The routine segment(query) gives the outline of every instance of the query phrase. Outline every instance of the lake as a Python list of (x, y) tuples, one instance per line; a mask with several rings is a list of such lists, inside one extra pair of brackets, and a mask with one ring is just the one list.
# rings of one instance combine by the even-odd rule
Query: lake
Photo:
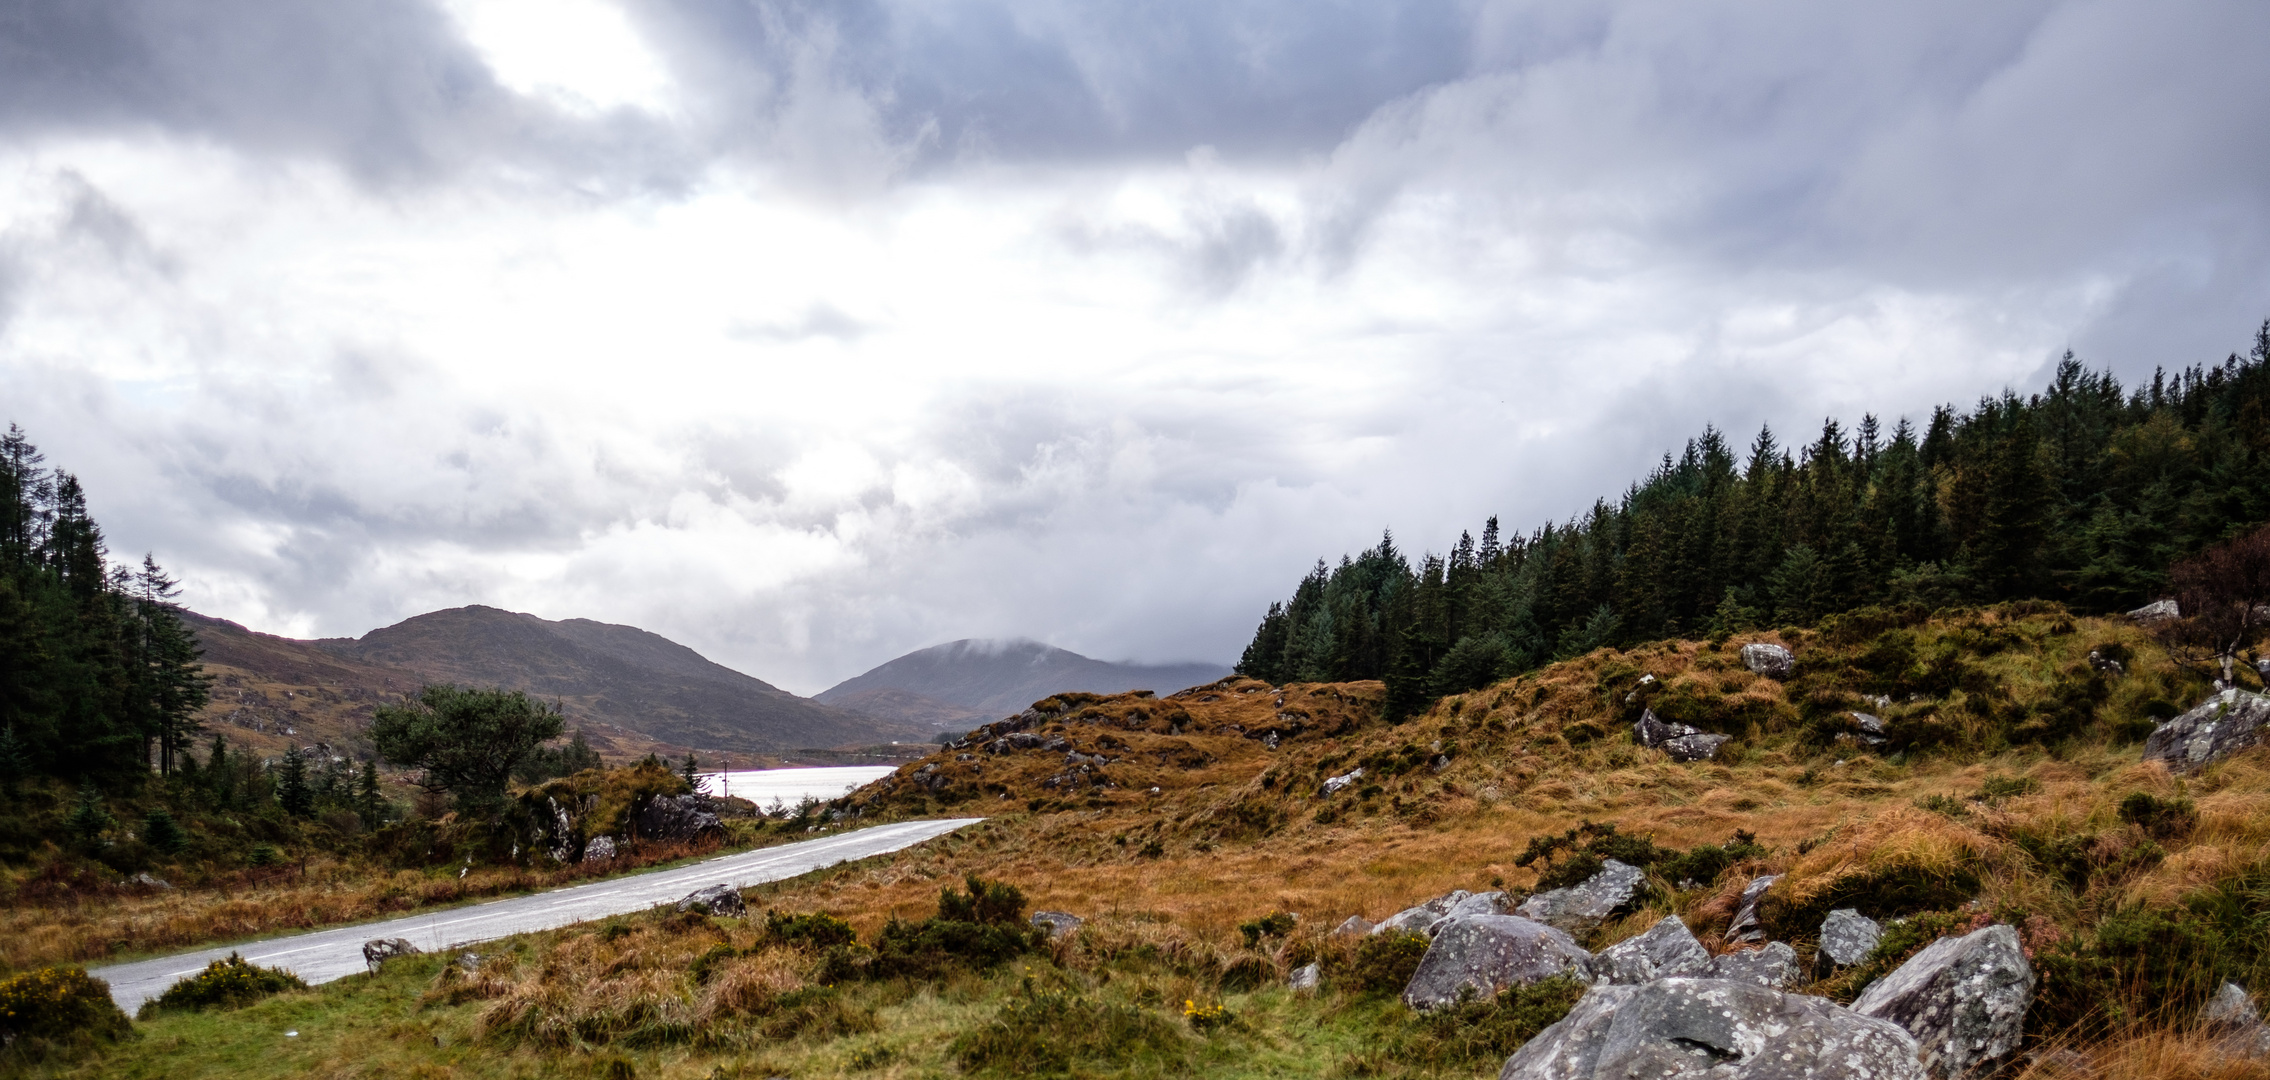
[(841, 766), (727, 771), (698, 774), (702, 793), (748, 799), (762, 808), (770, 808), (776, 799), (784, 807), (793, 807), (806, 798), (823, 801), (835, 798), (896, 771), (896, 766)]

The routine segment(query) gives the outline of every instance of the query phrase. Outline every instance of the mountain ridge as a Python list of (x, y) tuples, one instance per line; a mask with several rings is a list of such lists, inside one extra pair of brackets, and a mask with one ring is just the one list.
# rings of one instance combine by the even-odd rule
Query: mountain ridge
[(1215, 681), (1231, 673), (1228, 665), (1194, 662), (1145, 665), (1103, 661), (1032, 640), (1020, 639), (960, 639), (907, 653), (812, 696), (815, 701), (832, 704), (863, 702), (870, 711), (894, 707), (881, 691), (899, 691), (925, 700), (924, 707), (965, 710), (970, 715), (991, 719), (1013, 713), (1050, 694), (1069, 691), (1114, 693), (1146, 688), (1162, 694)]

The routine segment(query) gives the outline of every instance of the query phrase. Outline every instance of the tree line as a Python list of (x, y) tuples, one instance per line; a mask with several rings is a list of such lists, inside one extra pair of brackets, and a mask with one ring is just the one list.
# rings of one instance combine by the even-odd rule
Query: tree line
[(1849, 429), (1832, 417), (1807, 444), (1785, 447), (1768, 426), (1741, 450), (1710, 426), (1614, 500), (1603, 498), (1573, 520), (1506, 535), (1492, 516), (1476, 538), (1464, 532), (1446, 555), (1422, 554), (1415, 567), (1391, 536), (1333, 566), (1320, 560), (1285, 601), (1271, 604), (1236, 670), (1272, 682), (1385, 679), (1391, 716), (1596, 647), (1813, 622), (1826, 615), (1881, 603), (1941, 607), (2025, 598), (2055, 599), (2081, 611), (2127, 610), (2161, 594), (2171, 562), (2270, 518), (2270, 322), (2264, 322), (2248, 355), (2155, 376), (2132, 389), (2066, 355), (2042, 393), (1986, 397), (1968, 411), (1941, 405), (1920, 429), (1903, 417), (1887, 429), (1871, 414)]

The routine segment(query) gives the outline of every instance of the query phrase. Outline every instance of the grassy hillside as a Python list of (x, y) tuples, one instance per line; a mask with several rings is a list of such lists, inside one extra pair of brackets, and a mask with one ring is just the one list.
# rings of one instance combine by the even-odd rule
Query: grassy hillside
[[(165, 1018), (141, 1025), (146, 1037), (66, 1068), (80, 1075), (859, 1076), (1011, 1075), (1064, 1067), (1081, 1076), (1489, 1076), (1517, 1042), (1567, 1004), (1551, 992), (1420, 1018), (1390, 1000), (1396, 958), (1325, 934), (1348, 914), (1377, 918), (1453, 888), (1527, 890), (1572, 859), (1528, 859), (1535, 842), (1592, 823), (1593, 848), (1649, 867), (1652, 887), (1638, 907), (1588, 936), (1597, 949), (1674, 912), (1718, 950), (1738, 891), (1756, 873), (1786, 874), (1769, 896), (1768, 924), (1809, 956), (1821, 913), (1840, 905), (1901, 923), (1870, 962), (1806, 988), (1844, 1001), (1938, 933), (1999, 920), (2019, 928), (2041, 980), (2017, 1077), (2083, 1076), (2059, 1048), (2084, 1050), (2100, 1075), (2270, 1077), (2265, 1063), (2216, 1059), (2189, 1026), (2201, 999), (2224, 977), (2270, 990), (2270, 750), (2250, 750), (2183, 779), (2138, 759), (2153, 721), (2207, 694), (2132, 624), (2021, 604), (1937, 614), (1866, 611), (1809, 629), (1604, 650), (1443, 701), (1400, 725), (1379, 720), (1379, 683), (1270, 685), (1234, 679), (1168, 697), (1064, 695), (905, 768), (838, 805), (857, 822), (939, 813), (991, 815), (989, 822), (919, 849), (752, 892), (752, 909), (832, 914), (878, 946), (938, 911), (940, 891), (972, 872), (1019, 887), (1032, 905), (1086, 916), (1082, 930), (1002, 967), (877, 975), (763, 923), (648, 914), (503, 944), (474, 976), (431, 957), (236, 1013)], [(1628, 723), (1642, 709), (1734, 737), (1713, 761), (1681, 764), (1632, 744)], [(1737, 655), (1749, 639), (1786, 643), (1800, 659), (1787, 682), (1750, 674)], [(1278, 988), (1292, 966), (1321, 961), (1326, 987), (1311, 997)], [(1866, 746), (1844, 717), (1857, 708), (1885, 718), (1890, 742)], [(2126, 657), (2126, 675), (2098, 673), (2091, 652)], [(1360, 766), (1365, 776), (1329, 797), (1321, 783)], [(282, 1055), (269, 1052), (284, 1025), (304, 1032)]]

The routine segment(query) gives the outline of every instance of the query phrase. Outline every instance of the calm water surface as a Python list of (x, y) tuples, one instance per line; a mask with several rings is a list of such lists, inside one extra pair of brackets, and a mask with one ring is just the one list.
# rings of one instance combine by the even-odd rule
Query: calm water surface
[(703, 793), (749, 799), (762, 808), (769, 808), (776, 799), (783, 807), (792, 807), (807, 798), (821, 801), (836, 798), (895, 771), (896, 766), (842, 766), (728, 771), (699, 774)]

